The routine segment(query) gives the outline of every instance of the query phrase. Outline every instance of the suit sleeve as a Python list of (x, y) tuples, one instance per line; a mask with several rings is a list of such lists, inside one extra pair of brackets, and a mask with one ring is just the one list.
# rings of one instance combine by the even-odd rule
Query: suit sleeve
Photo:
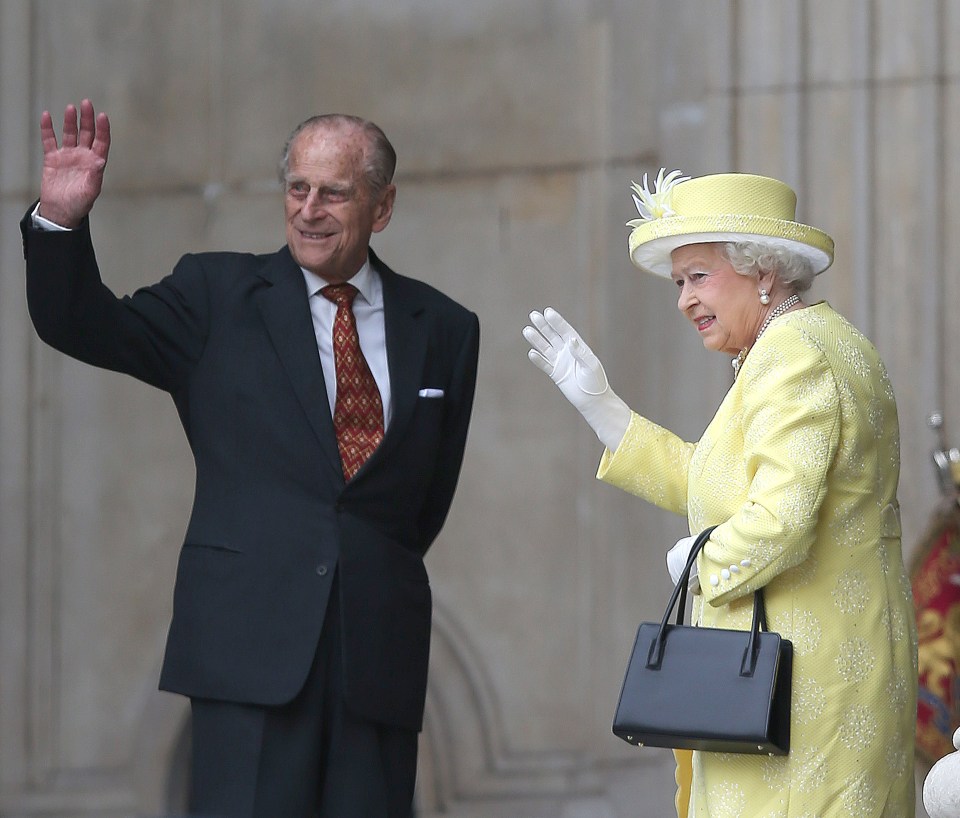
[(468, 324), (455, 359), (443, 426), (442, 439), (433, 481), (428, 492), (428, 500), (419, 521), (420, 543), (421, 553), (425, 553), (438, 534), (447, 516), (453, 498), (461, 467), (474, 397), (479, 353), (479, 322), (476, 314), (470, 313)]
[(118, 298), (102, 283), (86, 219), (76, 231), (52, 232), (34, 229), (28, 214), (21, 223), (24, 245), (28, 310), (39, 337), (51, 346), (83, 362), (131, 375), (165, 391), (175, 392), (201, 354), (206, 336), (209, 310), (205, 279), (194, 257), (184, 257), (170, 276), (129, 296)]

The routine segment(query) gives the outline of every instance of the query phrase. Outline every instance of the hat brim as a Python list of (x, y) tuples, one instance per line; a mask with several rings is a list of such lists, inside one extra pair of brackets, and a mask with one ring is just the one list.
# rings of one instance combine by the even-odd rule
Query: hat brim
[(831, 237), (818, 229), (796, 222), (766, 217), (734, 215), (721, 216), (674, 216), (647, 221), (635, 227), (629, 238), (629, 250), (631, 261), (640, 269), (662, 277), (670, 277), (672, 270), (671, 253), (679, 247), (697, 243), (754, 241), (787, 249), (809, 260), (816, 275), (822, 273), (833, 263), (834, 243)]

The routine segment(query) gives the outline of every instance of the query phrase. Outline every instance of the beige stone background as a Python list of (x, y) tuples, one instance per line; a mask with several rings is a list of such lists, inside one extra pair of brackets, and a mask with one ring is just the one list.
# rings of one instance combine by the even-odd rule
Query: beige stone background
[(192, 465), (170, 400), (145, 386), (69, 361), (38, 343), (25, 314), (18, 219), (38, 191), (40, 112), (88, 96), (111, 115), (114, 141), (104, 194), (93, 213), (93, 230), (106, 282), (120, 292), (157, 279), (183, 252), (207, 249), (273, 250), (283, 242), (281, 201), (273, 176), (279, 147), (291, 126), (313, 112), (338, 110), (372, 117), (393, 138), (400, 156), (396, 218), (374, 246), (395, 269), (436, 284), (480, 314), (483, 336), (479, 390), (464, 472), (452, 517), (428, 558), (436, 598), (436, 627), (418, 793), (419, 815), (467, 818), (659, 818), (671, 814), (672, 765), (667, 751), (629, 749), (609, 732), (623, 669), (637, 622), (660, 614), (668, 593), (661, 553), (685, 532), (684, 522), (593, 480), (600, 447), (573, 410), (527, 362), (520, 332), (529, 309), (553, 304), (572, 320), (603, 359), (617, 391), (639, 410), (695, 440), (731, 380), (727, 359), (706, 352), (677, 314), (670, 284), (638, 276), (625, 255), (631, 181), (666, 164), (692, 174), (736, 170), (780, 176), (800, 193), (800, 216), (837, 239), (837, 263), (814, 289), (874, 339), (886, 359), (898, 394), (903, 438), (902, 504), (906, 545), (915, 544), (938, 498), (926, 415), (941, 406), (960, 437), (960, 339), (952, 321), (958, 299), (960, 4), (959, 0), (72, 0), (0, 0), (0, 817), (119, 818), (183, 813), (185, 704), (155, 690), (177, 554), (192, 493)]

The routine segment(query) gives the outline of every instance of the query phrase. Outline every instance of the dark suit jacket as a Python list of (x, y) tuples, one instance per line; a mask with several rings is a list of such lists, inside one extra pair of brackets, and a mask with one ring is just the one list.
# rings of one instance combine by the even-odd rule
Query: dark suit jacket
[[(340, 573), (345, 701), (360, 716), (411, 729), (421, 727), (429, 648), (431, 594), (422, 558), (444, 523), (459, 474), (475, 386), (479, 338), (478, 317), (430, 286), (396, 274), (372, 256), (382, 280), (393, 415), (382, 445), (348, 485), (344, 482), (302, 273), (286, 248), (269, 255), (210, 253), (184, 256), (169, 277), (128, 297), (116, 298), (101, 282), (87, 223), (69, 233), (34, 231), (27, 216), (22, 223), (30, 315), (42, 340), (81, 361), (131, 375), (171, 394), (196, 461), (195, 499), (178, 565), (173, 614), (160, 683), (161, 688), (190, 696), (259, 704), (278, 704), (291, 700), (301, 688), (318, 644), (335, 569)], [(441, 398), (418, 395), (425, 388), (443, 390)]]

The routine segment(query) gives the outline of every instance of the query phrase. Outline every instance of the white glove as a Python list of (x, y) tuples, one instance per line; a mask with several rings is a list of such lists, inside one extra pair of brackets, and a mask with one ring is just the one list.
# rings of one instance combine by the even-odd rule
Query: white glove
[[(696, 536), (689, 536), (680, 539), (666, 554), (666, 562), (668, 570), (674, 585), (679, 581), (687, 562), (691, 550), (696, 540)], [(691, 569), (689, 578), (691, 586), (698, 573), (697, 566), (695, 562)]]
[(602, 364), (578, 334), (562, 316), (550, 307), (542, 313), (535, 311), (530, 313), (531, 326), (525, 326), (522, 334), (532, 347), (528, 352), (528, 358), (552, 379), (571, 404), (582, 414), (603, 444), (612, 451), (618, 447), (629, 425), (632, 414), (628, 406), (610, 389)]

